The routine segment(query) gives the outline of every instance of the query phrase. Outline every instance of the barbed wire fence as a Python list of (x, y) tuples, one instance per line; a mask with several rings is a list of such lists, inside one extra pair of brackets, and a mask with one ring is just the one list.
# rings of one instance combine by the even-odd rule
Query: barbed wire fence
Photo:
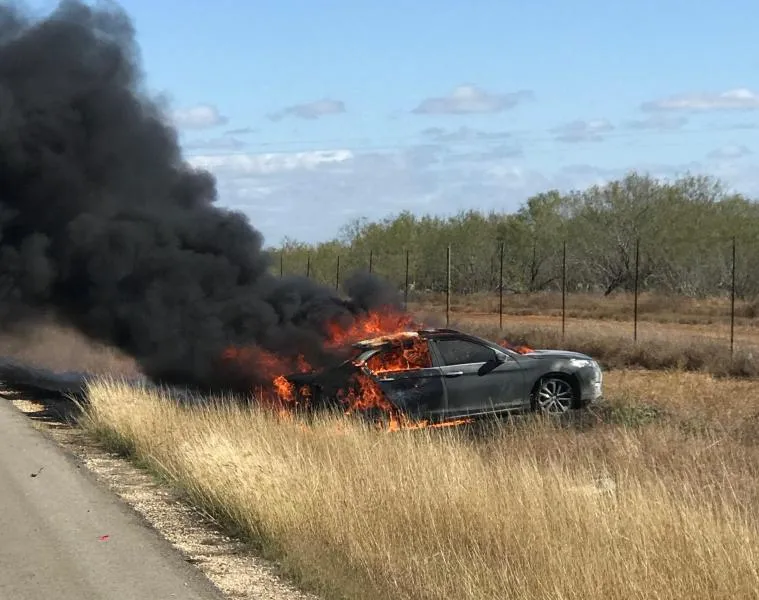
[[(496, 299), (495, 307), (484, 312), (498, 317), (498, 327), (503, 331), (508, 301), (517, 294), (532, 295), (548, 292), (560, 293), (559, 321), (562, 341), (566, 338), (570, 295), (589, 288), (602, 298), (613, 297), (613, 291), (631, 292), (630, 318), (632, 343), (637, 344), (639, 340), (639, 323), (643, 322), (640, 301), (642, 291), (658, 292), (656, 286), (643, 286), (641, 252), (644, 242), (637, 236), (627, 244), (630, 256), (622, 258), (631, 281), (617, 276), (623, 282), (610, 292), (610, 284), (590, 281), (587, 275), (571, 286), (571, 267), (577, 268), (581, 259), (575, 259), (571, 266), (568, 261), (572, 247), (571, 243), (564, 239), (547, 253), (533, 246), (532, 264), (528, 265), (530, 285), (526, 291), (514, 292), (519, 286), (508, 284), (514, 269), (507, 269), (506, 243), (501, 240), (488, 258), (489, 264), (485, 269), (479, 260), (461, 247), (458, 264), (456, 248), (450, 243), (438, 244), (438, 255), (431, 251), (415, 255), (408, 247), (391, 251), (341, 248), (337, 251), (301, 250), (279, 250), (278, 276), (303, 275), (339, 290), (350, 274), (361, 270), (381, 276), (394, 284), (402, 296), (405, 307), (426, 302), (433, 307), (441, 304), (447, 327), (455, 316), (454, 300), (473, 301), (483, 294)], [(725, 241), (729, 246), (728, 278), (727, 290), (729, 298), (729, 333), (730, 356), (735, 353), (738, 243), (733, 235)], [(545, 281), (536, 284), (541, 267), (537, 254), (559, 262), (544, 277)], [(668, 296), (691, 297), (686, 294), (672, 294)]]

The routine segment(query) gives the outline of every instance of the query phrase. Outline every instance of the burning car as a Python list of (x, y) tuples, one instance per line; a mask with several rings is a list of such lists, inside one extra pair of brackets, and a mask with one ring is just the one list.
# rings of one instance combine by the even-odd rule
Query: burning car
[(510, 347), (452, 329), (420, 329), (372, 338), (352, 344), (350, 357), (337, 365), (316, 371), (295, 373), (282, 377), (298, 399), (315, 407), (337, 403), (349, 408), (346, 412), (373, 412), (377, 409), (390, 415), (401, 415), (416, 422), (449, 423), (489, 415), (529, 410), (552, 414), (562, 414), (601, 399), (603, 378), (601, 367), (591, 357), (575, 352)]

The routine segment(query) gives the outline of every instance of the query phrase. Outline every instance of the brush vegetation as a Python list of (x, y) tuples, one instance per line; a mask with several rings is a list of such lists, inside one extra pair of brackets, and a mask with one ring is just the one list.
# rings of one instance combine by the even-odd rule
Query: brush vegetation
[(115, 450), (126, 453), (169, 480), (228, 529), (250, 540), (304, 585), (332, 598), (398, 599), (489, 598), (557, 599), (706, 598), (755, 598), (759, 589), (759, 507), (756, 384), (750, 381), (718, 380), (704, 374), (615, 372), (607, 376), (608, 401), (579, 426), (532, 418), (474, 429), (383, 433), (337, 416), (326, 416), (307, 426), (260, 411), (218, 404), (190, 408), (178, 406), (171, 398), (109, 380), (92, 383), (84, 425)]
[[(447, 290), (447, 250), (450, 246), (451, 290), (456, 296), (496, 292), (501, 285), (509, 294), (560, 291), (565, 241), (568, 292), (610, 294), (633, 291), (636, 278), (636, 243), (638, 247), (638, 282), (640, 291), (694, 298), (729, 296), (732, 278), (732, 239), (736, 239), (735, 286), (738, 298), (749, 303), (759, 296), (759, 275), (753, 266), (759, 258), (759, 202), (728, 190), (719, 179), (689, 174), (674, 180), (658, 179), (644, 173), (632, 172), (622, 178), (582, 190), (563, 192), (551, 189), (528, 198), (514, 213), (470, 210), (446, 217), (430, 214), (418, 216), (408, 211), (377, 221), (357, 220), (346, 225), (336, 239), (312, 245), (286, 239), (281, 246), (273, 249), (272, 272), (307, 276), (330, 285), (335, 285), (338, 256), (343, 273), (370, 268), (405, 290), (407, 259), (410, 299)], [(503, 250), (503, 277), (501, 281), (501, 246)]]

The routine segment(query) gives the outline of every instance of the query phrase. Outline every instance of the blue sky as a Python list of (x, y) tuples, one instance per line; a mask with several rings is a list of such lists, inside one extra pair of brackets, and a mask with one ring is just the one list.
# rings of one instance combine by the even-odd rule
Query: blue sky
[(754, 0), (653, 1), (547, 0), (533, 4), (509, 1), (287, 0), (256, 2), (237, 0), (121, 0), (135, 25), (150, 90), (165, 95), (190, 161), (217, 173), (221, 204), (243, 210), (272, 245), (288, 236), (309, 242), (331, 238), (350, 218), (382, 218), (407, 208), (420, 213), (448, 214), (470, 208), (513, 211), (531, 194), (551, 188), (577, 188), (617, 177), (634, 167), (666, 178), (690, 171), (717, 175), (740, 192), (759, 196), (758, 128), (759, 124), (759, 4)]

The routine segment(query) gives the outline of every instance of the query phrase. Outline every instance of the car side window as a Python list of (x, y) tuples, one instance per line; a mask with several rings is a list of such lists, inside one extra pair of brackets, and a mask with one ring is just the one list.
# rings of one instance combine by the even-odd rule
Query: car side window
[(495, 356), (495, 352), (491, 349), (483, 345), (466, 340), (454, 339), (443, 339), (437, 340), (436, 345), (439, 351), (444, 365), (455, 365), (460, 364), (483, 363), (492, 360)]
[(376, 354), (367, 360), (366, 366), (375, 373), (410, 370), (431, 368), (432, 364), (428, 346), (426, 340), (415, 339), (390, 348)]

